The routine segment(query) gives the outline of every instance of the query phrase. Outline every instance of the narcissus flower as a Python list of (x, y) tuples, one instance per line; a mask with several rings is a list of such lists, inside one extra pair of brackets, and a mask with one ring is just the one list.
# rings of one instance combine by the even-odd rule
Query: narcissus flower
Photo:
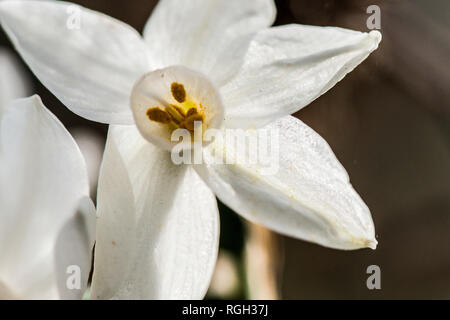
[(28, 98), (18, 99), (0, 107), (0, 285), (0, 299), (80, 299), (85, 291), (91, 267), (91, 257), (95, 234), (95, 209), (89, 195), (87, 172), (84, 160), (74, 140), (63, 126), (43, 104), (38, 96)]
[[(270, 28), (276, 15), (273, 0), (242, 1), (238, 0), (163, 0), (157, 5), (144, 30), (143, 37), (125, 23), (87, 9), (68, 10), (69, 3), (20, 1), (0, 3), (0, 21), (19, 52), (38, 78), (72, 111), (88, 119), (111, 124), (98, 187), (98, 226), (92, 294), (94, 298), (201, 298), (206, 293), (217, 255), (219, 234), (218, 211), (214, 195), (244, 217), (283, 234), (339, 249), (375, 248), (374, 227), (369, 210), (351, 185), (347, 174), (324, 140), (304, 123), (290, 115), (305, 106), (332, 87), (376, 49), (381, 38), (378, 32), (363, 33), (339, 28), (291, 25)], [(239, 128), (248, 130), (251, 135), (258, 128), (280, 130), (279, 170), (274, 175), (261, 175), (258, 165), (234, 164), (174, 165), (168, 151), (172, 148), (171, 133), (180, 128), (192, 131), (195, 120), (205, 129)], [(203, 149), (205, 159), (218, 149), (225, 153), (231, 149), (214, 141)], [(79, 12), (78, 25), (67, 27), (68, 12)]]

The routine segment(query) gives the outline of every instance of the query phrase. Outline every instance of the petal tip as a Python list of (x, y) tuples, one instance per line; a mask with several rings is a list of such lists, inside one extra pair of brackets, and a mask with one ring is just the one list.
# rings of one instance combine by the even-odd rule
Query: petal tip
[(373, 30), (369, 32), (369, 36), (373, 39), (376, 44), (377, 47), (380, 42), (381, 42), (382, 38), (382, 33), (377, 30)]
[(375, 238), (374, 239), (370, 239), (365, 241), (365, 245), (366, 247), (371, 249), (374, 250), (377, 248), (378, 242)]

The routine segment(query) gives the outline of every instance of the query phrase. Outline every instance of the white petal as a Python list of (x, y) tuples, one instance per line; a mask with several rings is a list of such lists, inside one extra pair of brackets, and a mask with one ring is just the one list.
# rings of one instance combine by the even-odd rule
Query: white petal
[[(89, 194), (86, 166), (79, 150), (74, 141), (62, 124), (43, 105), (39, 97), (35, 96), (27, 99), (16, 100), (7, 107), (0, 117), (0, 204), (0, 283), (10, 291), (14, 298), (37, 299), (80, 298), (86, 286), (90, 268), (89, 264), (93, 241), (93, 221), (89, 217), (89, 212), (85, 213), (86, 229), (79, 226), (74, 229), (77, 211), (86, 212), (80, 205), (92, 211), (92, 205), (87, 198)], [(66, 283), (68, 262), (80, 266), (82, 281), (80, 290), (74, 290), (69, 294), (60, 290)], [(72, 251), (62, 251), (57, 248), (70, 247)], [(60, 243), (66, 239), (72, 243)], [(87, 234), (88, 238), (77, 233)], [(76, 238), (81, 241), (73, 242)]]
[(29, 85), (23, 71), (16, 58), (6, 49), (0, 48), (0, 111), (10, 102), (15, 99), (25, 97), (29, 95)]
[(370, 53), (376, 49), (381, 39), (381, 34), (377, 31), (366, 33), (339, 28), (296, 25), (288, 25), (264, 30), (256, 35), (252, 41), (246, 54), (245, 61), (238, 74), (221, 89), (222, 96), (226, 110), (226, 125), (230, 127), (251, 128), (259, 127), (283, 116), (291, 114), (304, 107), (331, 88), (366, 58)]
[(129, 124), (133, 123), (132, 116), (129, 106), (129, 97), (133, 86), (140, 76), (149, 71), (147, 46), (138, 33), (128, 25), (100, 13), (68, 3), (56, 1), (14, 1), (0, 3), (0, 21), (11, 40), (28, 65), (45, 86), (71, 110), (81, 116), (91, 120), (108, 123)]
[[(81, 299), (86, 289), (92, 264), (92, 256), (95, 239), (96, 212), (95, 207), (91, 199), (87, 196), (79, 201), (79, 205), (75, 213), (59, 232), (55, 247), (55, 268), (60, 298), (65, 299)], [(80, 277), (80, 281), (83, 287), (79, 290), (74, 290), (73, 287), (68, 287), (67, 282), (71, 283), (69, 277), (76, 275), (78, 266), (81, 270)]]
[(217, 80), (238, 67), (240, 61), (235, 57), (244, 54), (249, 39), (240, 41), (236, 44), (230, 45), (236, 40), (271, 25), (275, 19), (276, 9), (273, 0), (254, 0), (250, 1), (232, 0), (161, 0), (155, 9), (144, 30), (144, 36), (150, 47), (153, 59), (158, 60), (158, 68), (181, 64), (202, 72)]
[(218, 210), (214, 195), (191, 167), (173, 165), (170, 158), (170, 153), (157, 148), (142, 138), (135, 127), (126, 127), (112, 126), (110, 130), (99, 182), (98, 197), (98, 218), (92, 298), (112, 299), (200, 299), (206, 293), (217, 257), (219, 230)]
[[(354, 249), (364, 247), (375, 247), (374, 228), (369, 210), (349, 182), (347, 173), (338, 161), (325, 141), (316, 133), (298, 119), (287, 116), (264, 128), (266, 133), (279, 134), (279, 139), (271, 140), (269, 147), (274, 151), (265, 159), (260, 156), (257, 164), (250, 164), (250, 160), (242, 155), (246, 150), (237, 150), (236, 157), (242, 160), (234, 164), (218, 165), (211, 164), (210, 152), (223, 152), (224, 148), (217, 141), (205, 151), (205, 160), (210, 164), (197, 167), (199, 173), (222, 201), (238, 213), (252, 221), (266, 226), (277, 232), (323, 245), (328, 247), (342, 249)], [(236, 150), (228, 141), (224, 152), (229, 153)], [(257, 135), (254, 130), (250, 135)]]

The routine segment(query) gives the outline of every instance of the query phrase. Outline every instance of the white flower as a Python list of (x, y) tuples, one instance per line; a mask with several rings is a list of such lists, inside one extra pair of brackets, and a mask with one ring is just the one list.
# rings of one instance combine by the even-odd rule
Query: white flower
[[(5, 49), (0, 49), (0, 230), (0, 299), (74, 299), (81, 298), (85, 290), (91, 265), (91, 258), (95, 232), (95, 209), (88, 195), (85, 164), (75, 143), (65, 128), (43, 105), (38, 96), (19, 100), (30, 93), (30, 86), (15, 58)], [(80, 273), (75, 274), (71, 266), (78, 266)], [(68, 280), (71, 284), (70, 289), (66, 286)]]
[[(81, 8), (80, 29), (66, 28), (68, 3), (36, 2), (9, 2), (0, 4), (1, 23), (24, 59), (39, 79), (73, 112), (92, 120), (111, 124), (99, 182), (98, 197), (99, 216), (93, 285), (93, 298), (201, 298), (206, 292), (216, 259), (219, 234), (218, 213), (214, 194), (239, 214), (281, 233), (338, 249), (375, 248), (374, 227), (369, 210), (352, 187), (347, 174), (323, 139), (301, 121), (289, 116), (328, 90), (376, 49), (381, 38), (379, 32), (363, 33), (339, 28), (290, 25), (271, 28), (276, 12), (272, 0), (241, 1), (237, 0), (163, 0), (158, 4), (145, 28), (143, 38), (128, 25), (99, 13)], [(199, 113), (205, 128), (280, 128), (280, 168), (277, 174), (263, 177), (255, 166), (232, 165), (175, 166), (169, 157), (171, 124), (161, 124), (179, 116), (175, 124), (189, 129), (190, 124), (181, 114), (191, 109)], [(172, 104), (185, 109), (179, 115)], [(205, 158), (214, 146), (213, 142), (205, 152)]]
[(89, 197), (88, 181), (85, 163), (79, 150), (72, 137), (58, 120), (42, 103), (38, 95), (28, 98), (18, 99), (0, 107), (0, 299), (80, 299), (85, 291), (91, 265), (91, 256), (95, 233), (95, 209)]

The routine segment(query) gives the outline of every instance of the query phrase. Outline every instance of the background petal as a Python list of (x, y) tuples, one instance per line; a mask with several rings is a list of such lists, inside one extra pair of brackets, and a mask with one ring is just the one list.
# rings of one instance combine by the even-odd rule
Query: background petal
[[(87, 173), (84, 160), (75, 142), (56, 117), (45, 108), (37, 95), (31, 98), (16, 100), (8, 105), (0, 120), (0, 239), (0, 282), (12, 292), (14, 297), (28, 299), (80, 298), (84, 292), (89, 274), (93, 239), (93, 222), (89, 217), (92, 212), (92, 206), (87, 198), (89, 194)], [(59, 290), (65, 285), (68, 262), (79, 265), (83, 281), (79, 290), (73, 290), (69, 295)], [(77, 211), (86, 212), (86, 206), (91, 213), (85, 213), (87, 228), (78, 228), (74, 229), (69, 226)], [(59, 243), (62, 230), (72, 234), (63, 238), (67, 240), (81, 240), (73, 243)], [(57, 247), (67, 246), (74, 250), (58, 252)], [(62, 278), (56, 275), (65, 274)]]
[(244, 63), (238, 74), (223, 87), (221, 91), (226, 110), (226, 123), (228, 127), (255, 128), (267, 124), (280, 117), (291, 114), (304, 107), (331, 88), (365, 59), (371, 52), (377, 48), (382, 36), (377, 30), (367, 33), (332, 27), (322, 27), (298, 25), (287, 25), (263, 30), (258, 33), (253, 39), (246, 54)]
[(91, 298), (100, 299), (201, 299), (206, 293), (216, 260), (219, 236), (219, 225), (217, 203), (213, 194), (190, 166), (175, 166), (171, 161), (169, 152), (163, 151), (149, 143), (141, 137), (136, 127), (112, 126), (109, 133), (98, 189), (98, 221), (93, 284)]
[(4, 109), (8, 103), (17, 98), (21, 98), (25, 97), (29, 95), (29, 84), (27, 80), (24, 75), (23, 71), (16, 58), (7, 50), (1, 47), (0, 49), (0, 113), (3, 107)]
[[(219, 141), (209, 147), (209, 151), (233, 153), (232, 159), (242, 159), (234, 164), (221, 165), (211, 163), (211, 154), (206, 149), (205, 156), (209, 164), (196, 167), (198, 172), (215, 192), (218, 198), (238, 213), (250, 220), (283, 234), (313, 242), (332, 248), (345, 249), (355, 249), (369, 246), (375, 249), (374, 228), (369, 210), (349, 182), (348, 175), (336, 158), (328, 145), (320, 136), (298, 119), (288, 115), (263, 129), (274, 134), (279, 133), (279, 139), (270, 145), (272, 158), (266, 157), (265, 166), (259, 157), (259, 163), (251, 165), (245, 154), (249, 149), (236, 149), (227, 141), (225, 150)], [(253, 131), (248, 134), (254, 137), (258, 131)]]
[(133, 123), (132, 116), (129, 106), (129, 97), (133, 86), (140, 76), (149, 71), (147, 47), (137, 32), (126, 24), (100, 13), (72, 4), (56, 1), (9, 1), (0, 3), (0, 22), (16, 48), (40, 81), (71, 110), (81, 116), (98, 122), (126, 124)]
[(158, 62), (158, 67), (164, 67), (181, 64), (202, 72), (212, 78), (217, 85), (239, 67), (240, 59), (236, 59), (244, 54), (250, 39), (248, 35), (271, 25), (275, 19), (276, 9), (273, 0), (254, 0), (250, 1), (232, 0), (161, 0), (154, 10), (144, 30), (144, 37), (149, 45), (152, 58)]
[[(75, 213), (59, 232), (55, 247), (55, 264), (58, 288), (60, 294), (60, 298), (65, 299), (78, 299), (82, 298), (84, 292), (89, 279), (92, 264), (93, 248), (95, 241), (96, 211), (92, 199), (86, 196), (80, 200), (79, 205)], [(83, 285), (82, 290), (75, 290), (67, 286), (68, 277), (74, 274), (72, 270), (67, 266), (75, 266), (79, 267), (81, 271), (80, 278)]]

